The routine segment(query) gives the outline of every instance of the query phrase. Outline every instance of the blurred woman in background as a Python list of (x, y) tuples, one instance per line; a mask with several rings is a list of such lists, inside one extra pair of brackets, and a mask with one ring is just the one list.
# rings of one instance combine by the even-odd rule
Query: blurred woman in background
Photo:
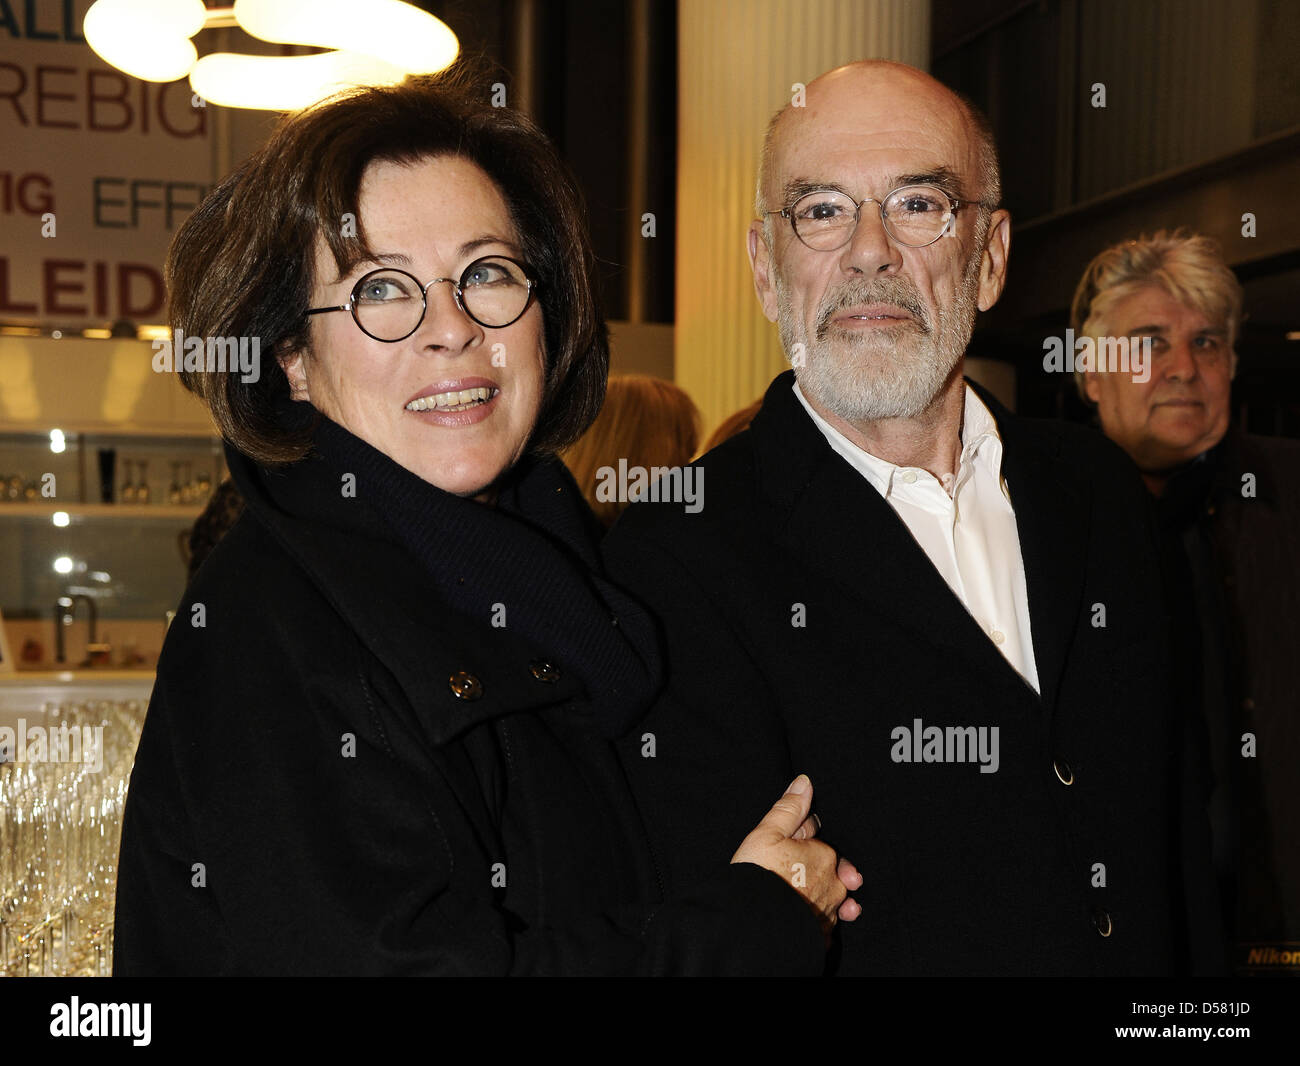
[(616, 468), (621, 457), (629, 465), (647, 469), (680, 467), (695, 457), (700, 435), (700, 413), (687, 392), (671, 382), (646, 375), (611, 375), (603, 408), (586, 433), (561, 456), (600, 523), (608, 530), (628, 504), (628, 500), (607, 499), (597, 493), (602, 468)]

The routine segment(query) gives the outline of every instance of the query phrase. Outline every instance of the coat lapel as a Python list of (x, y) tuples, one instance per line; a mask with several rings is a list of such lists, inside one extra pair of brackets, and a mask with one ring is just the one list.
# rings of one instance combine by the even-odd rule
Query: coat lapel
[(1033, 645), (1042, 701), (1049, 713), (1054, 710), (1069, 647), (1079, 623), (1086, 566), (1092, 503), (1091, 493), (1081, 475), (1060, 456), (1061, 437), (1057, 434), (1027, 433), (1025, 422), (1009, 413), (983, 389), (973, 385), (993, 414), (1004, 442), (1003, 472), (1015, 511), (1028, 596)]
[[(937, 645), (944, 654), (1004, 685), (1010, 683), (1033, 694), (950, 589), (891, 506), (829, 446), (792, 394), (793, 372), (785, 372), (774, 381), (752, 426), (761, 493), (788, 509), (789, 519), (782, 535), (790, 551), (827, 573), (834, 586), (861, 594), (874, 617), (889, 618), (915, 635), (919, 643)], [(1049, 455), (1038, 436), (1024, 433), (1023, 424), (978, 386), (973, 386), (993, 414), (1004, 443), (1003, 470), (1015, 510), (1028, 596), (1032, 639), (1043, 707), (1050, 713), (1054, 708), (1068, 649), (1079, 618), (1090, 506), (1086, 487), (1059, 455), (1059, 438)]]
[(914, 635), (919, 645), (935, 645), (946, 659), (960, 659), (966, 669), (982, 673), (992, 682), (1030, 689), (1000, 653), (951, 590), (894, 510), (865, 479), (831, 448), (792, 393), (793, 373), (788, 371), (774, 381), (752, 426), (761, 492), (778, 505), (788, 508), (788, 520), (781, 536), (790, 552), (826, 574), (828, 583), (864, 600), (862, 608), (875, 621), (888, 618)]

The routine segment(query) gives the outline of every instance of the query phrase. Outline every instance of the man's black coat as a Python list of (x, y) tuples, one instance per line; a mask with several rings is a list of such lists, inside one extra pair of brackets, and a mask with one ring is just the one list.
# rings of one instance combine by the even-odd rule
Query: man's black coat
[[(1004, 443), (1003, 473), (1017, 514), (1041, 697), (1018, 675), (953, 594), (887, 502), (827, 444), (794, 395), (789, 371), (775, 380), (751, 428), (703, 458), (704, 507), (689, 515), (680, 503), (634, 504), (604, 542), (610, 575), (660, 615), (666, 637), (668, 688), (621, 750), (669, 883), (687, 885), (744, 828), (755, 805), (801, 770), (811, 775), (823, 833), (864, 875), (861, 918), (842, 927), (841, 974), (1161, 974), (1176, 968), (1185, 926), (1180, 899), (1176, 754), (1181, 744), (1168, 697), (1166, 635), (1154, 533), (1144, 489), (1124, 454), (1094, 431), (1013, 417), (986, 395)], [(998, 728), (999, 765), (985, 774), (975, 762), (898, 762), (894, 730), (927, 726)]]

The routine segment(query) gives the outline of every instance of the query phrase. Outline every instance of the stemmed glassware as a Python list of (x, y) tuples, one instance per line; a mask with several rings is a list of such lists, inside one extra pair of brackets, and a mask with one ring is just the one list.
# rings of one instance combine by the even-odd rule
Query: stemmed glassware
[(0, 974), (101, 976), (110, 972), (117, 857), (125, 798), (145, 710), (140, 701), (98, 701), (50, 709), (42, 721), (49, 737), (64, 724), (80, 733), (79, 758), (73, 759), (0, 763)]

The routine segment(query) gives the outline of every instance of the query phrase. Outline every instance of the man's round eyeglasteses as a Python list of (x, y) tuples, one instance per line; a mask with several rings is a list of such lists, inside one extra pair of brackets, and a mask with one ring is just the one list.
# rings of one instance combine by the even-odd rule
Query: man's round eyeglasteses
[(350, 310), (357, 325), (366, 335), (383, 342), (398, 342), (414, 334), (424, 320), (427, 308), (427, 291), (440, 282), (452, 283), (456, 305), (473, 321), (487, 328), (505, 328), (521, 318), (534, 298), (539, 283), (526, 264), (507, 256), (489, 256), (473, 261), (465, 270), (458, 281), (452, 278), (435, 278), (423, 286), (410, 272), (385, 266), (369, 272), (357, 281), (346, 305), (309, 309), (307, 315)]
[(880, 200), (870, 197), (857, 201), (839, 189), (816, 190), (805, 194), (784, 209), (765, 212), (779, 215), (789, 220), (796, 236), (805, 246), (817, 251), (832, 251), (847, 245), (856, 233), (862, 206), (870, 201), (878, 203), (883, 226), (893, 241), (902, 246), (916, 248), (926, 247), (934, 243), (949, 230), (959, 208), (973, 204), (991, 208), (996, 205), (975, 201), (959, 201), (937, 187), (928, 185), (910, 185), (896, 189)]

